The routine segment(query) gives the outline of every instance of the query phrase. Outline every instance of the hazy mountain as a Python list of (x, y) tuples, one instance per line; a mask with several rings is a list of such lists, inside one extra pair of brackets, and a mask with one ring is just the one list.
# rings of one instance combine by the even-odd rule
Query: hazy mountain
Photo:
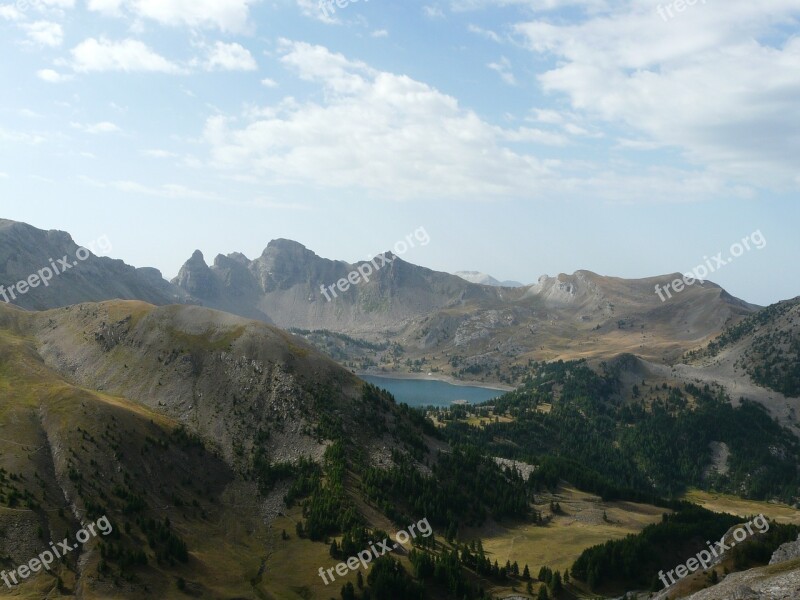
[(524, 284), (512, 280), (502, 281), (502, 282), (487, 274), (476, 271), (458, 271), (453, 274), (469, 282), (484, 285), (499, 287), (523, 287)]
[[(39, 310), (64, 306), (87, 301), (99, 301), (111, 299), (136, 299), (158, 304), (180, 303), (188, 300), (187, 294), (164, 279), (158, 270), (151, 268), (134, 268), (121, 261), (89, 254), (87, 258), (68, 233), (60, 231), (44, 231), (23, 223), (0, 219), (0, 285), (4, 285), (5, 295), (0, 294), (0, 302), (8, 301), (12, 304), (28, 309)], [(23, 293), (19, 293), (18, 284), (24, 280)]]
[(154, 269), (135, 269), (118, 260), (90, 256), (84, 261), (75, 259), (78, 248), (67, 233), (42, 231), (21, 223), (2, 221), (0, 225), (0, 280), (9, 287), (66, 258), (71, 268), (11, 300), (23, 308), (38, 309), (116, 298), (141, 300), (156, 304), (193, 303), (289, 328), (335, 331), (382, 345), (386, 350), (337, 357), (362, 367), (380, 366), (390, 370), (428, 369), (463, 378), (513, 382), (529, 360), (584, 357), (608, 357), (628, 351), (650, 360), (671, 362), (758, 308), (733, 297), (711, 282), (696, 283), (662, 302), (654, 287), (677, 279), (677, 274), (634, 281), (602, 276), (586, 271), (554, 277), (543, 276), (535, 285), (512, 288), (474, 284), (458, 276), (413, 265), (392, 254), (355, 264), (322, 258), (300, 244), (289, 240), (271, 241), (260, 256), (252, 260), (239, 253), (217, 256), (210, 266), (197, 250), (170, 284)]
[[(208, 266), (199, 250), (184, 264), (173, 283), (207, 306), (269, 321), (285, 328), (293, 327), (374, 333), (401, 328), (422, 315), (472, 300), (498, 300), (498, 292), (481, 286), (470, 284), (453, 275), (437, 272), (410, 264), (390, 253), (385, 253), (385, 261), (380, 259), (353, 264), (321, 258), (297, 242), (281, 239), (270, 242), (260, 257), (250, 260), (240, 253), (216, 257), (212, 265)], [(351, 273), (358, 273), (359, 267), (369, 280), (353, 286), (346, 281)], [(349, 289), (343, 292), (335, 285), (340, 282)]]
[(275, 323), (280, 327), (313, 330), (325, 329), (383, 343), (390, 339), (400, 345), (390, 348), (391, 355), (377, 353), (361, 367), (379, 364), (390, 369), (406, 369), (409, 361), (449, 374), (511, 381), (513, 366), (526, 364), (529, 359), (611, 356), (628, 351), (656, 360), (672, 360), (721, 331), (723, 327), (753, 312), (757, 307), (735, 298), (711, 282), (697, 283), (661, 300), (655, 289), (679, 278), (679, 274), (636, 280), (605, 277), (586, 271), (555, 277), (543, 276), (535, 285), (512, 288), (478, 285), (454, 275), (432, 271), (387, 254), (387, 263), (344, 292), (329, 286), (346, 281), (349, 274), (368, 269), (369, 262), (354, 264), (322, 258), (295, 241), (277, 240), (270, 243), (262, 255), (252, 261), (240, 254), (218, 256), (210, 267), (197, 251), (172, 282), (204, 305)]

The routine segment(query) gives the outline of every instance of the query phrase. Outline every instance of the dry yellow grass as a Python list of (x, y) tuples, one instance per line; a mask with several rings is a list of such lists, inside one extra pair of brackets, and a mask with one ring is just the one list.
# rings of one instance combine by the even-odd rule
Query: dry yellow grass
[[(521, 568), (527, 563), (534, 575), (542, 565), (563, 571), (571, 566), (585, 548), (640, 532), (645, 526), (660, 521), (662, 513), (670, 511), (655, 506), (628, 502), (603, 502), (597, 497), (568, 487), (560, 489), (555, 495), (542, 495), (537, 508), (546, 517), (550, 516), (549, 505), (551, 499), (559, 503), (564, 514), (554, 516), (546, 526), (539, 526), (526, 523), (508, 526), (499, 525), (495, 523), (467, 532), (465, 539), (480, 537), (483, 541), (484, 549), (502, 565), (507, 561), (518, 562)], [(602, 519), (604, 510), (608, 518), (608, 523)]]
[(731, 495), (707, 492), (693, 489), (684, 495), (683, 499), (697, 504), (707, 509), (715, 512), (732, 514), (743, 517), (763, 514), (779, 523), (800, 525), (800, 510), (781, 503), (765, 502), (742, 499)]
[(491, 417), (482, 417), (471, 413), (468, 418), (464, 422), (471, 426), (483, 426), (496, 421), (502, 423), (510, 423), (514, 421), (514, 419), (506, 415), (495, 415), (493, 412)]

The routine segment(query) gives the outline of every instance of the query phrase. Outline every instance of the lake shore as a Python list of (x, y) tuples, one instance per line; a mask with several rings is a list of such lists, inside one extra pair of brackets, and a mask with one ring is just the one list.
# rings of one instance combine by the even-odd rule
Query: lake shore
[(354, 373), (360, 377), (363, 375), (380, 378), (393, 379), (421, 380), (430, 381), (437, 381), (457, 386), (474, 387), (507, 392), (517, 389), (512, 386), (497, 383), (489, 384), (482, 382), (462, 380), (443, 374), (409, 373), (404, 373), (373, 371), (359, 371)]

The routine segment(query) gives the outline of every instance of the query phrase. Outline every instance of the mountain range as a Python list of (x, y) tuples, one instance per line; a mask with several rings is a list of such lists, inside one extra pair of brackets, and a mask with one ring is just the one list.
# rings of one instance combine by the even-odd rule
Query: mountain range
[[(49, 287), (32, 290), (12, 303), (31, 309), (53, 308), (83, 301), (100, 301), (114, 298), (143, 300), (154, 304), (193, 303), (274, 324), (284, 329), (329, 330), (362, 338), (371, 342), (395, 341), (394, 355), (379, 357), (383, 369), (404, 371), (409, 361), (451, 376), (514, 382), (513, 366), (525, 365), (530, 360), (584, 357), (608, 357), (628, 351), (651, 360), (670, 362), (719, 333), (724, 326), (754, 312), (758, 307), (736, 298), (711, 282), (699, 282), (663, 303), (654, 290), (681, 276), (677, 274), (634, 280), (602, 276), (586, 271), (541, 278), (533, 285), (512, 288), (472, 283), (460, 277), (414, 265), (386, 252), (387, 264), (374, 271), (370, 278), (327, 300), (321, 291), (343, 280), (366, 264), (324, 259), (293, 240), (276, 240), (269, 243), (260, 257), (251, 260), (240, 253), (218, 255), (210, 266), (197, 250), (169, 283), (155, 269), (130, 267), (119, 261), (94, 256), (51, 281)], [(0, 227), (0, 277), (8, 283), (24, 279), (55, 256), (73, 256), (78, 248), (66, 232), (44, 232), (25, 224), (3, 221)]]
[[(256, 260), (237, 253), (216, 257), (210, 266), (197, 250), (170, 283), (155, 269), (135, 267), (82, 250), (68, 234), (0, 220), (0, 290), (16, 290), (11, 302), (0, 302), (0, 562), (4, 574), (38, 554), (45, 541), (73, 537), (86, 522), (108, 516), (114, 534), (89, 541), (52, 568), (16, 589), (26, 597), (133, 598), (355, 598), (347, 588), (326, 586), (316, 569), (349, 556), (414, 519), (429, 518), (437, 534), (431, 541), (397, 546), (356, 585), (359, 598), (422, 598), (421, 581), (430, 598), (479, 600), (488, 588), (505, 597), (537, 579), (537, 588), (555, 589), (545, 570), (535, 579), (500, 563), (533, 528), (538, 539), (587, 524), (611, 538), (657, 523), (663, 511), (698, 518), (678, 497), (688, 487), (795, 504), (800, 498), (799, 298), (762, 309), (732, 296), (713, 282), (699, 282), (663, 302), (654, 291), (681, 275), (629, 280), (584, 271), (548, 277), (526, 286), (484, 285), (408, 263), (391, 253), (370, 278), (328, 300), (322, 292), (365, 265), (323, 259), (293, 240), (273, 240)], [(487, 406), (426, 412), (411, 409), (355, 376), (353, 369), (388, 373), (429, 372), (437, 376), (509, 384), (517, 388)], [(777, 588), (788, 589), (796, 547), (785, 545), (799, 533), (791, 525), (773, 526), (776, 533), (751, 555), (768, 559), (783, 544)], [(697, 541), (666, 525), (659, 559), (671, 564)], [(511, 546), (484, 556), (480, 538), (490, 544), (503, 524)], [(747, 571), (747, 585), (776, 573), (764, 568)], [(587, 593), (595, 587), (595, 573), (570, 589)], [(715, 520), (701, 513), (700, 542)], [(620, 585), (638, 585), (615, 563)], [(749, 564), (736, 558), (724, 566), (741, 572)], [(703, 579), (685, 590), (692, 593), (708, 584)], [(566, 552), (574, 560), (587, 543)], [(44, 286), (43, 270), (54, 269)]]

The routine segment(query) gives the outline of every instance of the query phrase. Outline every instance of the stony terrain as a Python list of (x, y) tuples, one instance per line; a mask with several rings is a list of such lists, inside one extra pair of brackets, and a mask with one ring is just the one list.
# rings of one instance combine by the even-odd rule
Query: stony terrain
[(796, 600), (800, 595), (800, 558), (761, 568), (733, 574), (726, 576), (721, 583), (713, 587), (688, 596), (688, 600)]
[[(757, 568), (722, 576), (720, 583), (695, 593), (682, 593), (674, 588), (670, 588), (655, 595), (639, 595), (654, 600), (678, 600), (682, 598), (686, 600), (796, 600), (800, 595), (800, 538), (797, 541), (785, 544), (774, 553), (769, 566)], [(727, 540), (731, 532), (725, 535)], [(716, 559), (715, 564), (721, 562)]]

